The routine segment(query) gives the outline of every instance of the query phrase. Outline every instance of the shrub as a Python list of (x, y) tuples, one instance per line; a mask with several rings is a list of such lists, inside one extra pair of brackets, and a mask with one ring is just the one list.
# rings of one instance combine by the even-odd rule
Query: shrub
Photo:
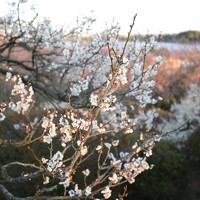
[(147, 200), (173, 200), (182, 199), (183, 192), (187, 185), (187, 175), (186, 158), (183, 152), (180, 151), (174, 144), (169, 141), (162, 141), (154, 148), (152, 157), (147, 160), (155, 165), (152, 170), (146, 172), (141, 175), (138, 179), (135, 184), (129, 187), (130, 194), (128, 199)]
[(195, 131), (194, 129), (194, 131), (185, 143), (185, 149), (186, 153), (191, 161), (191, 162), (195, 163), (193, 162), (200, 164), (200, 150), (199, 152), (200, 146), (200, 127), (198, 127), (198, 129), (197, 127)]

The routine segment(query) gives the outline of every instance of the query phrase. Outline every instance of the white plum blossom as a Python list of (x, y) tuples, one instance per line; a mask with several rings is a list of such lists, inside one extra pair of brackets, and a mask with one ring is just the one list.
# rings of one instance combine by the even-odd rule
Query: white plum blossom
[(47, 163), (47, 169), (49, 172), (53, 172), (55, 171), (63, 165), (63, 161), (62, 163), (63, 158), (63, 154), (59, 151), (57, 151), (53, 156)]
[(75, 193), (78, 197), (81, 197), (82, 195), (82, 190), (78, 188), (78, 184), (76, 184), (74, 189)]
[(116, 147), (117, 146), (119, 145), (119, 140), (114, 140), (113, 142), (112, 140), (112, 145)]
[(56, 131), (56, 127), (55, 123), (51, 123), (51, 125), (49, 129), (49, 134), (52, 138), (56, 136), (57, 135)]
[(74, 197), (75, 195), (75, 191), (73, 190), (69, 190), (68, 192), (70, 197)]
[(111, 192), (112, 192), (109, 187), (110, 186), (106, 186), (104, 190), (101, 191), (101, 192), (103, 195), (105, 199), (109, 199), (111, 196)]
[(85, 190), (85, 195), (88, 196), (91, 194), (92, 190), (90, 186), (87, 186)]
[(112, 144), (108, 143), (104, 143), (104, 144), (109, 150), (111, 148)]
[(88, 130), (88, 129), (90, 125), (90, 121), (86, 121), (86, 120), (79, 118), (81, 119), (73, 118), (73, 121), (71, 125), (73, 126), (71, 127), (74, 127), (76, 129)]
[(82, 172), (85, 176), (89, 176), (90, 172), (90, 170), (88, 169), (83, 170)]
[(43, 184), (48, 184), (50, 179), (48, 176), (46, 176), (44, 182), (43, 180)]
[(116, 81), (123, 85), (127, 84), (128, 82), (127, 75), (128, 69), (127, 65), (126, 65), (122, 64), (124, 65), (119, 66), (119, 68), (117, 72)]
[[(70, 178), (69, 177), (65, 177), (64, 181), (60, 181), (59, 184), (64, 186), (65, 188), (69, 187), (70, 183)], [(72, 191), (73, 191), (73, 190), (72, 189)]]
[(119, 182), (122, 178), (123, 177), (117, 177), (119, 176), (115, 173), (113, 173), (111, 177), (107, 178), (111, 181), (111, 183), (115, 184)]
[(52, 113), (47, 117), (43, 117), (42, 126), (44, 129), (45, 136), (44, 134), (43, 139), (43, 141), (49, 144), (51, 143), (53, 138), (56, 136), (57, 136), (56, 128), (56, 124), (53, 122), (54, 118), (54, 114)]
[(62, 135), (62, 139), (63, 143), (64, 144), (71, 141), (72, 139), (72, 135), (71, 128), (69, 124), (68, 120), (65, 119), (61, 117), (60, 120), (60, 125), (61, 125), (60, 129), (59, 129)]
[(42, 157), (41, 160), (43, 164), (46, 164), (48, 160), (48, 159)]
[(6, 74), (6, 78), (5, 80), (7, 83), (10, 79), (11, 81), (12, 75), (12, 73), (11, 72), (7, 72)]
[(107, 96), (103, 98), (101, 104), (98, 106), (101, 108), (102, 112), (109, 111), (107, 110), (112, 110), (112, 108), (110, 106), (117, 101), (117, 100), (116, 96), (112, 95), (108, 96)]
[(132, 147), (132, 149), (136, 149), (138, 147), (138, 143), (136, 142)]
[(152, 150), (150, 149), (146, 152), (145, 153), (146, 157), (150, 157), (152, 154)]
[(98, 106), (98, 95), (96, 95), (92, 93), (90, 97), (90, 102), (92, 106)]
[(98, 145), (96, 148), (97, 151), (100, 151), (102, 149), (102, 145)]
[(2, 113), (0, 113), (0, 123), (2, 120), (3, 122), (6, 117), (3, 113)]
[(83, 156), (87, 154), (88, 150), (87, 146), (81, 146), (80, 151), (81, 155)]
[(95, 130), (99, 129), (99, 127), (97, 121), (98, 120), (93, 120), (92, 123), (92, 128)]
[(45, 117), (43, 117), (43, 120), (41, 126), (45, 129), (47, 129), (49, 127), (51, 122), (49, 118)]
[(52, 137), (50, 135), (46, 135), (44, 136), (43, 137), (43, 142), (50, 144), (52, 141)]
[(70, 87), (71, 93), (71, 95), (74, 96), (79, 96), (79, 94), (83, 91), (87, 90), (88, 88), (89, 81), (89, 77), (85, 78), (87, 79), (80, 80), (76, 83), (72, 85), (71, 89)]
[(150, 169), (150, 167), (148, 163), (147, 163), (145, 158), (139, 157), (137, 158), (133, 158), (131, 161), (131, 162), (126, 163), (122, 166), (124, 166), (123, 173), (122, 173), (125, 179), (130, 183), (136, 182), (135, 181), (135, 177), (139, 174), (146, 170)]
[(69, 190), (68, 192), (70, 197), (75, 197), (76, 196), (80, 197), (82, 194), (82, 189), (81, 191), (78, 187), (78, 184), (76, 184), (74, 188), (74, 190)]

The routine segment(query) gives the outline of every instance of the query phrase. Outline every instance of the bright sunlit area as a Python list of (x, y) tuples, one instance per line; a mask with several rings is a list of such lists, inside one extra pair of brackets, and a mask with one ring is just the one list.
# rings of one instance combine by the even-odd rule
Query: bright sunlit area
[[(105, 0), (98, 1), (94, 0), (83, 0), (85, 1), (77, 0), (70, 1), (68, 0), (29, 0), (29, 4), (33, 5), (36, 8), (37, 12), (41, 18), (46, 17), (50, 19), (56, 25), (68, 25), (74, 22), (77, 17), (88, 16), (93, 16), (97, 21), (95, 26), (95, 30), (99, 31), (104, 29), (106, 25), (112, 22), (119, 23), (122, 29), (123, 34), (127, 33), (127, 28), (130, 24), (133, 17), (137, 12), (138, 16), (135, 26), (135, 32), (144, 34), (149, 33), (177, 33), (182, 31), (193, 30), (200, 30), (199, 21), (200, 17), (199, 6), (199, 0), (162, 0), (164, 1), (156, 0), (126, 0), (122, 1), (110, 0), (109, 1)], [(14, 1), (8, 0), (0, 0), (0, 13), (6, 13), (8, 10), (7, 4)], [(25, 9), (25, 15), (30, 15), (30, 11)]]

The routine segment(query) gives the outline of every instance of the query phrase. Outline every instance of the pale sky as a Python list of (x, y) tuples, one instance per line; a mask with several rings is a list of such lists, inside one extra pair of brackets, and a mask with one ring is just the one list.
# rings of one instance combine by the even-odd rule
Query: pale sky
[[(119, 23), (121, 27), (121, 33), (124, 34), (129, 30), (129, 26), (134, 15), (136, 12), (138, 14), (134, 31), (137, 33), (176, 33), (181, 31), (190, 30), (200, 30), (200, 0), (120, 0), (122, 1), (116, 0), (28, 0), (35, 4), (40, 17), (49, 17), (54, 24), (58, 25), (71, 24), (75, 20), (77, 16), (90, 15), (93, 9), (93, 15), (97, 20), (97, 21), (94, 27), (97, 32), (101, 30), (105, 27), (105, 23), (114, 21)], [(11, 0), (0, 0), (0, 15), (6, 13), (8, 9), (5, 3)], [(27, 8), (27, 16), (30, 11)]]

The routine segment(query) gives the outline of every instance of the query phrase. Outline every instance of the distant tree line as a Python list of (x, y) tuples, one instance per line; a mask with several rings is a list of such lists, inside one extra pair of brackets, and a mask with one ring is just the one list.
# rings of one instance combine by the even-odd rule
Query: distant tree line
[[(145, 35), (139, 34), (135, 35), (131, 35), (130, 39), (133, 40), (136, 38), (140, 40), (145, 40), (151, 36), (155, 36), (157, 39), (157, 41), (164, 42), (169, 42), (186, 43), (196, 43), (200, 42), (200, 31), (184, 31), (186, 32), (182, 32), (173, 34), (163, 34), (157, 35), (143, 34)], [(125, 40), (125, 36), (121, 35), (119, 36), (118, 36), (120, 40)]]
[(200, 31), (184, 31), (186, 32), (181, 32), (177, 34), (165, 34), (160, 36), (159, 39), (160, 41), (167, 42), (171, 42), (188, 43), (195, 43), (200, 42)]

